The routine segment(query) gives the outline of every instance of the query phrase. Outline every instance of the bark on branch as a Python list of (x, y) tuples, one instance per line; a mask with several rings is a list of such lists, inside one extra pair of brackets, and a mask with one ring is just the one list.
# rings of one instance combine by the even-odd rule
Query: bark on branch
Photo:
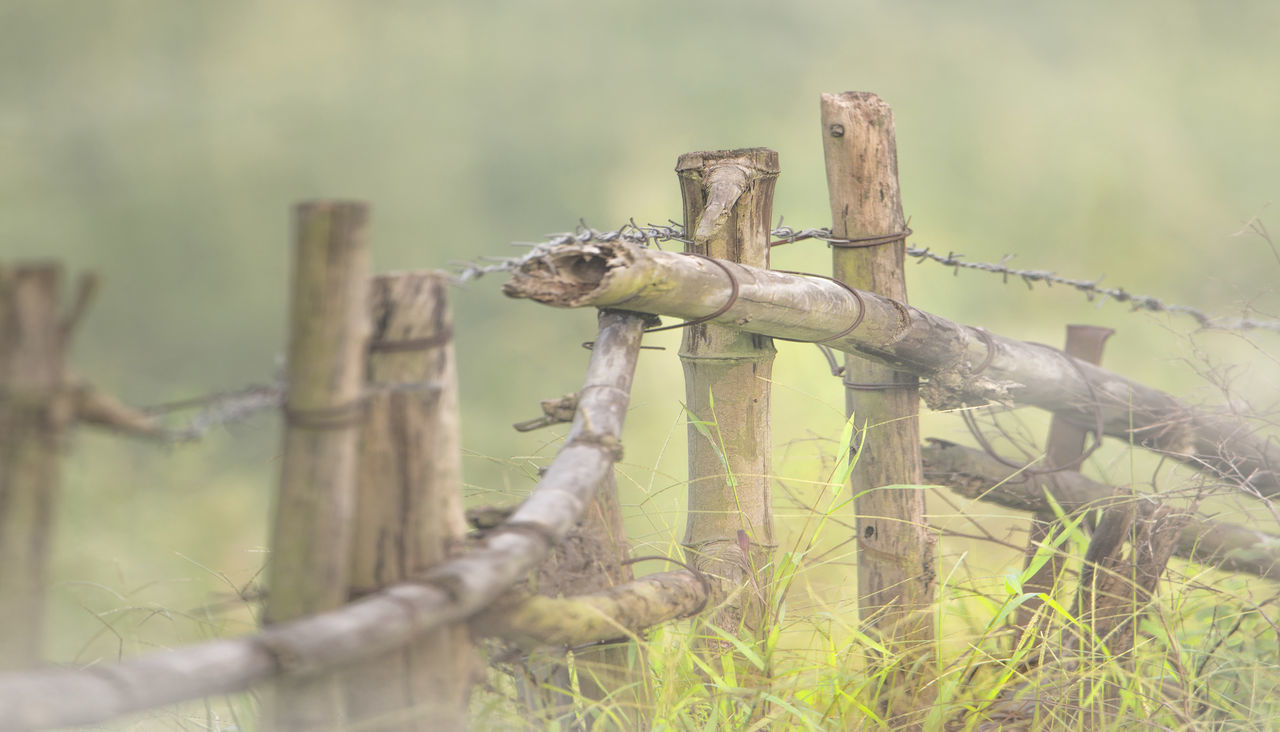
[(32, 729), (94, 723), (133, 711), (188, 699), (240, 690), (279, 673), (312, 673), (384, 652), (445, 624), (461, 621), (481, 611), (542, 561), (552, 544), (566, 536), (621, 452), (620, 438), (644, 319), (624, 313), (601, 313), (600, 330), (591, 358), (577, 416), (565, 443), (532, 494), (504, 524), (491, 530), (481, 545), (464, 556), (442, 564), (414, 582), (397, 585), (333, 611), (277, 624), (253, 636), (209, 642), (93, 668), (0, 675), (0, 729)]
[[(1246, 418), (1223, 411), (1195, 408), (1166, 393), (1065, 355), (1057, 349), (987, 333), (869, 292), (854, 293), (831, 281), (722, 262), (724, 268), (702, 259), (616, 241), (551, 246), (527, 260), (504, 287), (505, 294), (561, 307), (597, 306), (689, 319), (713, 314), (729, 301), (733, 292), (725, 268), (738, 283), (738, 293), (731, 306), (710, 322), (757, 334), (803, 341), (823, 341), (832, 348), (865, 356), (929, 380), (919, 390), (929, 407), (941, 409), (995, 402), (1035, 406), (1056, 412), (1075, 424), (1092, 429), (1100, 417), (1104, 433), (1172, 457), (1242, 487), (1247, 494), (1280, 495), (1280, 475), (1271, 466), (1280, 465), (1280, 443), (1268, 442)], [(856, 320), (861, 307), (865, 308), (861, 323), (851, 333), (840, 336)]]

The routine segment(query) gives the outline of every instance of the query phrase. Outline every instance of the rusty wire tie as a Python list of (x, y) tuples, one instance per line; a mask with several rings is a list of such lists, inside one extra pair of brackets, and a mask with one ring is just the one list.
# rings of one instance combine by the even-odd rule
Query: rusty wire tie
[(728, 311), (737, 301), (740, 290), (740, 284), (725, 262), (707, 255), (695, 252), (684, 252), (683, 255), (699, 258), (711, 262), (720, 268), (729, 279), (731, 287), (730, 295), (727, 301), (715, 311), (707, 315), (678, 324), (648, 328), (643, 332), (648, 333), (684, 328), (703, 323), (719, 317)]
[(829, 246), (837, 248), (856, 248), (871, 247), (903, 241), (914, 232), (910, 227), (905, 226), (903, 230), (889, 234), (844, 239), (828, 238), (823, 239)]
[(849, 335), (860, 326), (864, 319), (866, 312), (866, 303), (860, 292), (848, 284), (833, 277), (820, 274), (788, 270), (769, 270), (775, 272), (799, 276), (819, 278), (833, 282), (848, 291), (854, 297), (858, 304), (858, 312), (853, 321), (846, 329), (834, 335), (815, 341), (788, 338), (776, 336), (772, 339), (790, 342), (812, 343), (818, 347), (827, 361), (833, 376), (840, 376), (844, 371), (844, 367), (839, 365), (831, 349), (825, 344), (831, 341), (841, 339)]
[[(664, 346), (642, 345), (638, 347), (642, 350), (667, 350)], [(585, 341), (581, 343), (582, 348), (590, 351), (594, 349), (595, 341)], [(648, 330), (643, 332), (649, 332)]]
[(362, 397), (348, 403), (334, 406), (304, 409), (295, 408), (286, 403), (282, 406), (287, 426), (317, 430), (337, 430), (356, 426), (363, 418), (367, 401)]
[(986, 329), (974, 326), (972, 330), (976, 331), (983, 340), (987, 349), (986, 357), (980, 365), (970, 373), (970, 376), (974, 376), (982, 372), (993, 362), (996, 348), (994, 341), (991, 335)]
[(382, 340), (371, 342), (368, 347), (369, 352), (406, 352), (428, 350), (446, 345), (452, 340), (454, 333), (451, 327), (433, 335), (419, 338), (398, 340)]
[(777, 337), (773, 339), (793, 342), (808, 342), (820, 345), (846, 337), (859, 327), (863, 321), (866, 313), (866, 303), (860, 292), (848, 284), (833, 277), (814, 273), (786, 270), (768, 270), (775, 272), (793, 275), (818, 278), (830, 281), (845, 289), (854, 297), (858, 304), (858, 312), (851, 325), (842, 331), (834, 335), (814, 341)]
[(834, 237), (829, 229), (810, 229), (797, 232), (780, 227), (772, 233), (777, 234), (790, 233), (783, 238), (770, 242), (769, 247), (779, 246), (807, 239), (815, 238), (827, 242), (828, 246), (839, 248), (858, 248), (871, 247), (903, 241), (914, 232), (910, 227), (906, 227), (902, 230), (894, 233), (851, 238), (840, 238)]
[[(681, 254), (706, 260), (713, 263), (723, 271), (730, 281), (731, 291), (728, 300), (712, 313), (677, 324), (647, 328), (642, 333), (650, 333), (685, 328), (712, 320), (719, 317), (728, 311), (737, 301), (740, 290), (740, 284), (725, 262), (707, 255), (695, 252), (682, 252)], [(592, 351), (594, 345), (594, 341), (584, 341), (582, 347)], [(655, 350), (662, 350), (662, 347), (648, 347)]]
[(858, 391), (886, 391), (902, 389), (918, 388), (919, 383), (918, 380), (915, 384), (907, 383), (862, 383), (852, 382), (847, 379), (842, 379), (841, 384), (848, 389)]

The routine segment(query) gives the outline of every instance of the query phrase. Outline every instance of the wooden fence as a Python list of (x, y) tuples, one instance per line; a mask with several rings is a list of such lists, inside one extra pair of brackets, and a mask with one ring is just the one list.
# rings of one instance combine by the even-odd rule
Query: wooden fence
[[(0, 675), (0, 729), (32, 729), (96, 722), (137, 710), (272, 682), (263, 718), (271, 728), (464, 729), (469, 689), (483, 669), (471, 639), (494, 636), (525, 649), (625, 639), (660, 623), (700, 614), (719, 629), (699, 652), (734, 657), (765, 634), (774, 550), (768, 379), (777, 340), (815, 342), (845, 353), (846, 406), (864, 424), (890, 424), (852, 440), (859, 595), (865, 629), (900, 658), (925, 661), (932, 655), (937, 561), (921, 488), (876, 489), (938, 482), (966, 495), (1033, 512), (1040, 538), (1052, 517), (1042, 484), (1067, 511), (1105, 508), (1090, 548), (1091, 567), (1142, 568), (1111, 595), (1143, 601), (1171, 553), (1234, 571), (1279, 579), (1275, 536), (1194, 516), (1172, 521), (1167, 510), (1076, 474), (1087, 432), (1115, 437), (1171, 457), (1257, 498), (1280, 494), (1280, 450), (1235, 413), (1203, 410), (1096, 366), (1102, 339), (1061, 351), (958, 324), (908, 306), (902, 272), (905, 239), (891, 110), (873, 94), (852, 93), (822, 97), (822, 125), (832, 212), (833, 278), (769, 270), (771, 207), (778, 155), (765, 149), (689, 153), (676, 163), (685, 209), (686, 253), (665, 252), (618, 240), (546, 245), (523, 259), (504, 292), (559, 307), (599, 307), (599, 330), (581, 391), (547, 407), (549, 420), (572, 417), (569, 435), (536, 487), (519, 507), (473, 518), (468, 538), (461, 501), (456, 386), (446, 277), (436, 272), (369, 276), (366, 206), (344, 202), (303, 203), (296, 212), (283, 455), (263, 631), (83, 669), (41, 667), (38, 647), (59, 441), (74, 421), (87, 421), (147, 436), (163, 432), (155, 422), (70, 378), (62, 354), (93, 289), (87, 280), (68, 313), (58, 313), (59, 268), (51, 263), (0, 268), (0, 660), (12, 671)], [(689, 416), (689, 511), (682, 569), (633, 578), (613, 477), (639, 344), (654, 315), (685, 319), (681, 351)], [(982, 451), (936, 441), (922, 449), (916, 412), (919, 399), (936, 409), (1000, 402), (1052, 410), (1050, 473), (1018, 470)], [(581, 694), (621, 702), (623, 723), (642, 725), (643, 706), (625, 698), (638, 673), (615, 644), (577, 653), (579, 667), (595, 667)], [(905, 698), (882, 700), (894, 724), (913, 725), (930, 687), (923, 662), (900, 664), (892, 679)], [(1089, 622), (1122, 630), (1125, 620), (1097, 609)], [(552, 662), (538, 672), (550, 680), (565, 669)], [(1052, 587), (1053, 566), (1034, 581)]]

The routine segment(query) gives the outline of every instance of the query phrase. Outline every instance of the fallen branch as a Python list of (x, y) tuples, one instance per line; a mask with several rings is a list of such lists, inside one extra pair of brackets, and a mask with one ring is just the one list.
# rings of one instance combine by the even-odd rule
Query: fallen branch
[[(1055, 483), (1054, 494), (1066, 512), (1105, 507), (1136, 499), (1126, 494), (1117, 495), (1114, 487), (1094, 481), (1077, 472), (1061, 471), (1044, 476), (1020, 473), (979, 450), (933, 439), (922, 451), (925, 480), (945, 486), (966, 497), (979, 499), (1014, 509), (1035, 512), (1051, 511), (1043, 487), (1050, 479)], [(1248, 573), (1280, 582), (1280, 537), (1239, 525), (1191, 516), (1182, 528), (1174, 548), (1174, 555), (1227, 571)], [(1138, 498), (1139, 517), (1147, 517), (1160, 505), (1150, 498)]]
[(854, 291), (827, 279), (796, 275), (643, 248), (623, 241), (551, 246), (524, 261), (503, 288), (506, 295), (563, 307), (597, 306), (691, 319), (724, 311), (708, 321), (775, 338), (816, 342), (885, 363), (929, 380), (919, 391), (930, 408), (944, 409), (995, 402), (1043, 407), (1084, 428), (1095, 429), (1100, 422), (1103, 433), (1170, 456), (1242, 487), (1247, 494), (1269, 496), (1280, 494), (1280, 475), (1269, 466), (1280, 465), (1280, 445), (1267, 441), (1245, 417), (1221, 411), (1197, 409), (1165, 393), (1068, 356), (1057, 349), (987, 333), (868, 292)]
[(490, 530), (479, 547), (437, 567), (418, 580), (391, 587), (333, 611), (275, 625), (255, 635), (198, 644), (109, 665), (73, 670), (48, 670), (0, 675), (0, 729), (32, 729), (94, 723), (130, 712), (188, 699), (237, 691), (275, 675), (310, 673), (385, 652), (442, 625), (463, 620), (482, 610), (539, 564), (552, 546), (567, 534), (620, 454), (620, 438), (644, 319), (611, 311), (600, 315), (600, 331), (593, 351), (576, 417), (567, 439), (535, 490), (505, 523)]

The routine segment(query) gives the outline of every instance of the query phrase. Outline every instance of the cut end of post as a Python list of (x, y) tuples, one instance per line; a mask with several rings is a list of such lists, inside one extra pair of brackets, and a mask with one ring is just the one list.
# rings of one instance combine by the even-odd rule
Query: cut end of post
[[(779, 171), (778, 153), (767, 148), (749, 148), (747, 149), (691, 152), (679, 156), (676, 168), (686, 200), (686, 206), (692, 205), (697, 211), (686, 210), (685, 222), (692, 234), (692, 239), (708, 251), (716, 249), (708, 243), (714, 238), (729, 237), (731, 215), (743, 197), (759, 191), (758, 186), (767, 184), (769, 188), (768, 203), (763, 212), (766, 228), (771, 202), (772, 185)], [(762, 261), (767, 263), (767, 250)], [(697, 220), (690, 217), (691, 212)]]
[(301, 215), (309, 213), (330, 212), (349, 212), (367, 217), (371, 207), (367, 201), (352, 199), (312, 199), (297, 202), (294, 207), (297, 214)]
[(821, 93), (822, 104), (838, 104), (851, 106), (855, 105), (865, 108), (881, 108), (889, 110), (891, 106), (874, 92), (852, 91), (837, 93)]
[(730, 161), (747, 168), (766, 174), (777, 174), (779, 170), (779, 159), (777, 151), (762, 147), (728, 150), (688, 152), (679, 156), (675, 170), (679, 173), (696, 170), (715, 163)]
[(616, 303), (596, 301), (602, 290), (606, 290), (611, 275), (635, 262), (634, 246), (623, 242), (597, 242), (586, 245), (564, 245), (553, 247), (541, 256), (531, 258), (514, 271), (511, 278), (502, 288), (504, 295), (513, 298), (525, 298), (556, 307), (578, 307), (588, 304), (603, 306)]

